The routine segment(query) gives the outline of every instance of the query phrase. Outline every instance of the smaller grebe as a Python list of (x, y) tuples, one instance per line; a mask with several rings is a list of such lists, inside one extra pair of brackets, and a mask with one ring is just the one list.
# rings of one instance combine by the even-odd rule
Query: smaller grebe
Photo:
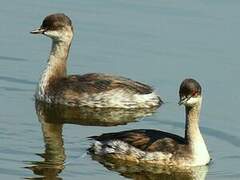
[(159, 96), (158, 97), (150, 86), (122, 77), (98, 73), (94, 73), (82, 75), (73, 75), (67, 76), (66, 67), (67, 59), (73, 36), (73, 27), (70, 18), (63, 14), (53, 14), (46, 17), (45, 18), (40, 28), (30, 32), (33, 34), (42, 34), (52, 39), (52, 48), (49, 57), (47, 67), (43, 73), (36, 91), (35, 96), (37, 100), (43, 101), (48, 103), (61, 104), (72, 106), (106, 107), (123, 108), (150, 108), (159, 106), (162, 102)]
[(93, 154), (112, 159), (116, 159), (126, 161), (130, 161), (139, 164), (146, 163), (163, 165), (164, 166), (184, 167), (199, 166), (208, 164), (210, 160), (209, 154), (199, 128), (199, 124), (198, 124), (202, 98), (201, 93), (201, 87), (198, 82), (192, 79), (185, 79), (181, 84), (179, 92), (180, 98), (179, 105), (184, 104), (186, 111), (186, 115), (185, 138), (172, 134), (166, 132), (154, 130), (148, 130), (142, 129), (126, 131), (115, 133), (102, 134), (101, 136), (94, 136), (89, 138), (97, 140), (89, 150)]

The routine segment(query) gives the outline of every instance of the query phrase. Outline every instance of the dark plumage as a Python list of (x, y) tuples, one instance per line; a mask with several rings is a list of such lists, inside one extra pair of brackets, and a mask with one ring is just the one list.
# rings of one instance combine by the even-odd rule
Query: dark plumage
[(57, 13), (59, 14), (53, 14), (46, 17), (45, 18), (42, 23), (41, 28), (47, 30), (58, 30), (64, 28), (66, 25), (71, 26), (72, 26), (72, 24), (71, 19), (67, 16), (61, 13)]
[[(111, 90), (122, 91), (131, 95), (137, 94), (142, 95), (153, 93), (153, 89), (149, 86), (144, 84), (127, 78), (98, 73), (92, 73), (90, 74), (86, 74), (81, 76), (79, 75), (72, 75), (58, 79), (52, 79), (49, 86), (46, 87), (46, 93), (48, 93), (52, 100), (52, 101), (59, 102), (65, 101), (69, 104), (78, 104), (80, 99), (87, 95), (89, 96), (94, 95), (101, 93), (107, 93), (111, 91)], [(159, 104), (163, 102), (161, 100), (159, 97)]]
[(92, 94), (96, 93), (100, 93), (105, 91), (109, 91), (115, 89), (123, 89), (129, 92), (129, 93), (140, 94), (148, 94), (153, 92), (153, 89), (149, 86), (133, 80), (122, 77), (109, 75), (105, 74), (96, 73), (92, 73), (90, 74), (86, 74), (81, 76), (79, 75), (71, 75), (67, 77), (62, 78), (59, 80), (53, 82), (52, 84), (54, 84), (50, 89), (51, 93), (65, 93), (62, 91), (73, 91), (79, 94), (80, 95), (84, 93)]
[(112, 140), (118, 140), (122, 141), (139, 149), (143, 151), (152, 152), (158, 151), (171, 153), (173, 154), (180, 148), (184, 148), (185, 150), (184, 146), (180, 146), (185, 144), (187, 144), (186, 143), (185, 139), (177, 135), (161, 131), (148, 129), (139, 129), (135, 130), (125, 131), (115, 133), (111, 133), (103, 134), (99, 136), (93, 136), (89, 138), (99, 141), (104, 142), (106, 142)]
[(201, 95), (201, 87), (199, 83), (196, 80), (192, 79), (186, 79), (181, 83), (180, 87), (179, 92), (180, 97), (186, 96), (186, 97), (190, 95), (196, 96), (197, 95)]

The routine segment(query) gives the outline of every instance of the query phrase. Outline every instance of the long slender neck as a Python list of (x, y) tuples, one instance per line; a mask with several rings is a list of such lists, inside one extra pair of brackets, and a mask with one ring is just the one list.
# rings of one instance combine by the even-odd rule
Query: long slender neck
[(186, 118), (185, 137), (186, 141), (188, 146), (190, 147), (192, 154), (191, 154), (194, 161), (192, 162), (196, 165), (203, 165), (207, 164), (210, 160), (210, 157), (205, 143), (200, 131), (199, 126), (199, 119), (201, 107), (201, 102), (202, 100), (200, 96), (199, 102), (198, 102), (192, 107), (187, 106), (185, 107), (186, 113)]
[(200, 132), (199, 125), (199, 120), (201, 105), (201, 99), (198, 104), (197, 102), (194, 107), (187, 106), (185, 107), (186, 117), (185, 138), (186, 140), (189, 144), (194, 143), (195, 140), (201, 138), (202, 138), (202, 136)]
[(38, 99), (43, 99), (47, 93), (49, 87), (52, 81), (53, 83), (55, 80), (66, 76), (67, 74), (66, 66), (67, 62), (68, 55), (71, 44), (71, 39), (68, 41), (59, 41), (53, 40), (52, 42), (52, 46), (51, 51), (49, 57), (47, 66), (42, 75), (39, 83), (36, 95), (40, 98)]
[(45, 73), (48, 73), (48, 78), (54, 77), (57, 78), (65, 77), (67, 72), (66, 69), (66, 65), (71, 42), (54, 41), (53, 39), (52, 44), (52, 46), (51, 51), (49, 56), (47, 68), (45, 69)]

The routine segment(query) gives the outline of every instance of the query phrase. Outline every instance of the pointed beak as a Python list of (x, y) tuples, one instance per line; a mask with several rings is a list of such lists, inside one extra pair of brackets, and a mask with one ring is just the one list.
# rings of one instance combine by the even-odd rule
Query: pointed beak
[(42, 28), (37, 28), (39, 29), (36, 29), (30, 32), (32, 34), (43, 34), (46, 30)]
[(181, 105), (186, 103), (191, 97), (192, 96), (187, 97), (183, 96), (184, 97), (181, 97), (178, 103), (178, 105)]

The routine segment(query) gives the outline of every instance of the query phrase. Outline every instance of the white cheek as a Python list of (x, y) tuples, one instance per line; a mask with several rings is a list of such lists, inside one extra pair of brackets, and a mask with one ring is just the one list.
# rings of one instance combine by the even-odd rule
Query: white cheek
[(51, 38), (57, 38), (61, 36), (61, 34), (59, 32), (55, 31), (48, 31), (50, 30), (46, 31), (45, 30), (44, 35), (45, 35)]
[(71, 30), (67, 29), (68, 30), (63, 31), (65, 30), (53, 31), (48, 31), (44, 32), (44, 36), (45, 34), (46, 36), (56, 40), (67, 42), (70, 42), (72, 39), (73, 34)]
[(201, 97), (191, 97), (186, 103), (186, 105), (192, 105), (197, 103), (201, 101)]

